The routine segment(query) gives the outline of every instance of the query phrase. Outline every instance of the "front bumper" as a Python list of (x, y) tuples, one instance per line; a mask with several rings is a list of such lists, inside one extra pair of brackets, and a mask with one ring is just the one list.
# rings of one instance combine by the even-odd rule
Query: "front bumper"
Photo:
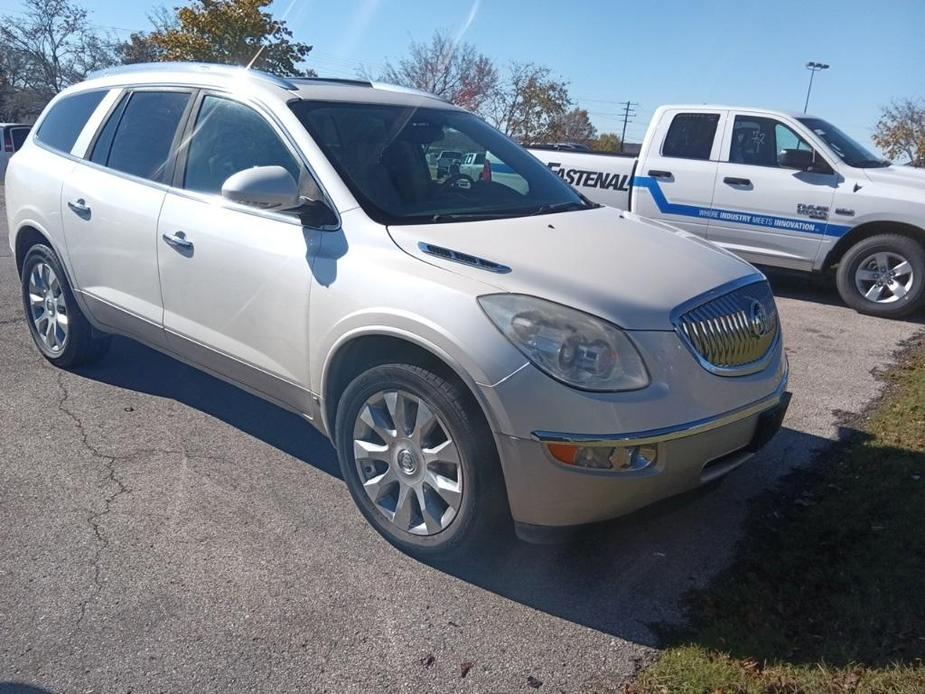
[[(723, 476), (746, 461), (772, 438), (780, 428), (790, 400), (785, 376), (771, 395), (745, 406), (714, 416), (676, 426), (609, 436), (556, 433), (538, 430), (531, 438), (497, 436), (512, 514), (519, 527), (558, 527), (579, 525), (604, 520), (623, 515), (665, 498), (685, 492)], [(548, 453), (546, 443), (563, 442), (600, 446), (657, 445), (656, 463), (640, 471), (617, 472), (582, 468), (561, 464)]]

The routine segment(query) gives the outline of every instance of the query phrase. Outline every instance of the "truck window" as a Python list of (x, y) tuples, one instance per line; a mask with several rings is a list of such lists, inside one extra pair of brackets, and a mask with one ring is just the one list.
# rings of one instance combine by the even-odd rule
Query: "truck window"
[(729, 162), (753, 165), (779, 167), (778, 156), (784, 150), (800, 149), (813, 152), (811, 146), (788, 126), (774, 119), (754, 116), (735, 116), (729, 155)]
[(662, 156), (692, 159), (709, 160), (720, 114), (706, 113), (682, 113), (675, 116), (670, 126), (662, 148)]

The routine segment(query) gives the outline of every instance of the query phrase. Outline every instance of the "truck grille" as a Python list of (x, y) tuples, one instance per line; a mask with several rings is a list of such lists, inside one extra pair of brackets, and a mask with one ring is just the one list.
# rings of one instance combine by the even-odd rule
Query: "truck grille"
[(776, 344), (780, 331), (777, 310), (770, 287), (766, 281), (757, 281), (696, 305), (692, 308), (683, 307), (674, 322), (679, 334), (704, 367), (717, 374), (733, 376), (756, 372), (764, 367), (770, 357), (770, 350)]

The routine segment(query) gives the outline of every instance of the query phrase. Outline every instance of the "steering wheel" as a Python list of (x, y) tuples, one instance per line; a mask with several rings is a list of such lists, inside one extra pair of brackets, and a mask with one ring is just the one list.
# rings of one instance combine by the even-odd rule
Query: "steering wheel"
[(451, 189), (470, 190), (474, 182), (472, 178), (465, 174), (459, 173), (451, 175), (440, 184), (439, 188), (440, 192), (445, 192)]

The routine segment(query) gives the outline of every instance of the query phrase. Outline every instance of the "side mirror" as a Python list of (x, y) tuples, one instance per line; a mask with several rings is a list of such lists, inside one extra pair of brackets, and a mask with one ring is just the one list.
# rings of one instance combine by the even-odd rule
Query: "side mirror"
[(298, 184), (293, 176), (282, 166), (258, 166), (235, 173), (224, 182), (221, 192), (223, 198), (241, 204), (271, 210), (288, 210), (300, 207), (302, 203), (300, 197)]
[(816, 152), (802, 149), (784, 149), (778, 155), (778, 165), (784, 168), (797, 169), (797, 170), (815, 173), (832, 173), (832, 170), (826, 162), (822, 159), (817, 159)]

